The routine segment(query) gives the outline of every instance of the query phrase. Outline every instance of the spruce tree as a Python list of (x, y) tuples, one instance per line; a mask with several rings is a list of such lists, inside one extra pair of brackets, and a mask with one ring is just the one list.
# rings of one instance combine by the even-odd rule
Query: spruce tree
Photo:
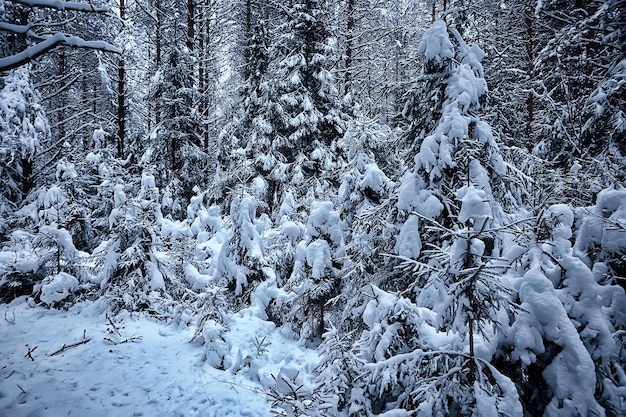
[(268, 87), (276, 93), (274, 105), (274, 129), (272, 147), (278, 154), (278, 161), (270, 176), (282, 187), (278, 192), (281, 197), (290, 188), (297, 200), (306, 195), (308, 187), (321, 185), (320, 193), (332, 192), (334, 179), (331, 173), (337, 166), (337, 158), (334, 149), (345, 128), (345, 118), (330, 69), (330, 56), (332, 49), (329, 43), (331, 35), (326, 25), (327, 18), (326, 3), (316, 0), (296, 0), (286, 8), (286, 22), (281, 28), (281, 33), (273, 47), (273, 60), (270, 69), (272, 79)]

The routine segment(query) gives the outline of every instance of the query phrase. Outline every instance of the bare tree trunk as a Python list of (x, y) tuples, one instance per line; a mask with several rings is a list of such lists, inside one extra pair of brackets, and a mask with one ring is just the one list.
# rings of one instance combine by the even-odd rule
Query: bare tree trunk
[[(156, 27), (155, 28), (155, 67), (158, 72), (161, 66), (161, 58), (162, 54), (161, 47), (162, 25), (162, 18), (161, 1), (157, 0), (155, 4)], [(154, 107), (155, 117), (155, 125), (158, 126), (161, 121), (160, 106), (157, 99)]]
[(186, 43), (188, 49), (192, 54), (194, 50), (195, 26), (195, 0), (187, 0), (187, 39)]
[[(527, 63), (526, 71), (529, 76), (533, 73), (534, 69), (535, 51), (533, 42), (535, 41), (534, 26), (534, 11), (531, 6), (527, 6), (524, 12), (525, 17), (524, 18), (526, 34), (526, 65)], [(532, 146), (532, 138), (534, 114), (534, 93), (531, 87), (526, 100), (526, 115), (525, 138), (527, 146)]]
[(212, 156), (216, 152), (209, 152), (210, 135), (210, 131), (208, 123), (209, 109), (208, 97), (207, 96), (209, 83), (207, 77), (209, 76), (208, 59), (208, 50), (210, 47), (210, 6), (208, 0), (203, 0), (202, 9), (200, 16), (201, 33), (200, 38), (201, 45), (199, 55), (200, 53), (199, 76), (200, 80), (201, 104), (200, 113), (203, 120), (203, 149)]
[[(33, 166), (32, 155), (28, 155), (26, 156), (22, 156), (21, 161), (22, 177), (22, 199), (25, 200), (30, 191), (33, 187), (33, 182), (32, 178), (33, 172)], [(17, 34), (14, 38), (14, 43), (13, 48), (15, 53), (23, 51), (27, 48), (26, 35), (24, 34)], [(20, 6), (16, 10), (19, 25), (27, 25), (30, 11), (31, 10)]]
[[(126, 113), (126, 99), (125, 95), (126, 87), (126, 76), (124, 56), (122, 52), (119, 58), (118, 63), (118, 70), (117, 113), (117, 155), (120, 159), (124, 157), (125, 149), (125, 145)], [(123, 22), (126, 18), (125, 13), (126, 13), (125, 0), (120, 0), (119, 6), (120, 14), (120, 18)]]
[(117, 106), (117, 155), (119, 158), (123, 158), (125, 149), (125, 130), (126, 128), (125, 123), (126, 119), (125, 92), (125, 65), (124, 58), (120, 56), (118, 63), (118, 88), (117, 97), (118, 101)]
[(432, 0), (431, 20), (431, 24), (432, 22), (433, 24), (436, 19), (436, 0)]
[(354, 21), (355, 5), (355, 0), (348, 0), (347, 5), (347, 25), (346, 29), (345, 67), (344, 90), (344, 94), (348, 94), (351, 90), (352, 86), (352, 69), (353, 53), (354, 31), (355, 19)]

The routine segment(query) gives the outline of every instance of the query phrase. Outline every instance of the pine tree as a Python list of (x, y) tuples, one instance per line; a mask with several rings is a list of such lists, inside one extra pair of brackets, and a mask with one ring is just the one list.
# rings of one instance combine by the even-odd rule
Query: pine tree
[[(624, 189), (620, 187), (612, 187), (599, 192), (596, 204), (583, 212), (580, 228), (576, 231), (576, 240), (573, 253), (584, 262), (585, 266), (579, 265), (576, 258), (572, 258), (573, 262), (569, 263), (568, 274), (576, 274), (577, 279), (587, 279), (582, 288), (581, 284), (568, 299), (567, 305), (581, 298), (588, 304), (595, 293), (602, 302), (602, 313), (615, 342), (614, 348), (624, 343), (626, 324), (626, 317), (623, 313), (626, 305), (626, 297), (622, 281), (626, 267), (626, 232), (624, 210)], [(624, 352), (611, 356), (610, 350), (603, 350), (598, 345), (600, 335), (595, 329), (598, 325), (583, 324), (581, 333), (596, 365), (597, 378), (601, 388), (596, 393), (600, 403), (606, 410), (608, 415), (618, 415), (623, 408), (620, 404), (619, 387), (624, 385), (623, 372)], [(588, 275), (593, 273), (593, 278), (599, 285), (593, 285)], [(604, 339), (605, 346), (609, 345)]]
[(171, 256), (166, 249), (165, 239), (160, 229), (163, 224), (159, 192), (154, 175), (143, 172), (137, 196), (127, 197), (125, 184), (115, 184), (113, 195), (114, 204), (109, 216), (110, 237), (95, 249), (93, 254), (98, 264), (98, 280), (102, 294), (110, 298), (116, 311), (123, 309), (138, 311), (164, 308), (173, 301), (180, 299), (187, 286), (180, 274), (176, 274), (176, 267)]
[[(277, 185), (270, 175), (279, 157), (272, 148), (275, 127), (273, 122), (275, 115), (272, 104), (275, 97), (269, 86), (268, 66), (270, 59), (270, 37), (269, 22), (261, 17), (260, 6), (254, 7), (250, 6), (248, 13), (250, 28), (246, 31), (247, 41), (245, 47), (244, 85), (241, 92), (242, 98), (241, 106), (234, 119), (227, 124), (221, 136), (223, 173), (222, 186), (225, 190), (236, 188), (237, 184), (245, 184), (251, 188), (254, 181), (266, 183), (266, 188), (260, 197), (259, 203), (262, 211), (273, 212), (275, 201), (275, 192)], [(228, 204), (230, 197), (224, 196), (223, 203)]]
[[(350, 306), (353, 296), (358, 295), (363, 287), (372, 282), (379, 284), (384, 281), (391, 268), (389, 258), (384, 255), (393, 251), (393, 237), (398, 231), (389, 221), (394, 205), (392, 197), (396, 184), (388, 177), (381, 167), (391, 168), (396, 161), (395, 167), (400, 164), (387, 153), (389, 144), (393, 139), (393, 134), (387, 126), (379, 124), (364, 116), (356, 116), (348, 125), (346, 133), (337, 147), (344, 152), (346, 162), (340, 169), (342, 182), (338, 194), (338, 201), (341, 216), (347, 227), (346, 237), (346, 251), (351, 261), (350, 271), (346, 273), (350, 277), (342, 294)], [(343, 321), (342, 330), (349, 322)]]

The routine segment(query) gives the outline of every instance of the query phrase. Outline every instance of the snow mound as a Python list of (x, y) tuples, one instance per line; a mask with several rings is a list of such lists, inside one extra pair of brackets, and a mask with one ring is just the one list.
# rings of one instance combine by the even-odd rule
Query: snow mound
[(45, 303), (50, 305), (63, 300), (73, 293), (78, 288), (79, 282), (76, 278), (64, 272), (60, 272), (59, 274), (45, 278), (42, 286), (40, 299)]

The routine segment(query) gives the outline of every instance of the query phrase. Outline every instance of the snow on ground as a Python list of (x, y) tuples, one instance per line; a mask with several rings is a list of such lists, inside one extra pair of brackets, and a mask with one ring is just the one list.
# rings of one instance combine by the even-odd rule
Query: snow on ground
[[(0, 417), (77, 416), (242, 416), (270, 416), (270, 398), (266, 395), (273, 382), (291, 369), (305, 370), (313, 368), (317, 359), (314, 352), (301, 347), (275, 330), (272, 323), (262, 320), (250, 309), (229, 317), (227, 339), (231, 346), (228, 369), (221, 371), (208, 366), (204, 360), (205, 347), (190, 342), (194, 335), (195, 325), (167, 324), (141, 314), (121, 314), (113, 319), (114, 327), (108, 319), (106, 305), (102, 302), (78, 304), (66, 311), (31, 307), (24, 298), (0, 307)], [(90, 340), (54, 354), (65, 346), (85, 340)], [(242, 358), (249, 354), (251, 358), (242, 366)], [(261, 351), (254, 346), (259, 341), (263, 341)]]

